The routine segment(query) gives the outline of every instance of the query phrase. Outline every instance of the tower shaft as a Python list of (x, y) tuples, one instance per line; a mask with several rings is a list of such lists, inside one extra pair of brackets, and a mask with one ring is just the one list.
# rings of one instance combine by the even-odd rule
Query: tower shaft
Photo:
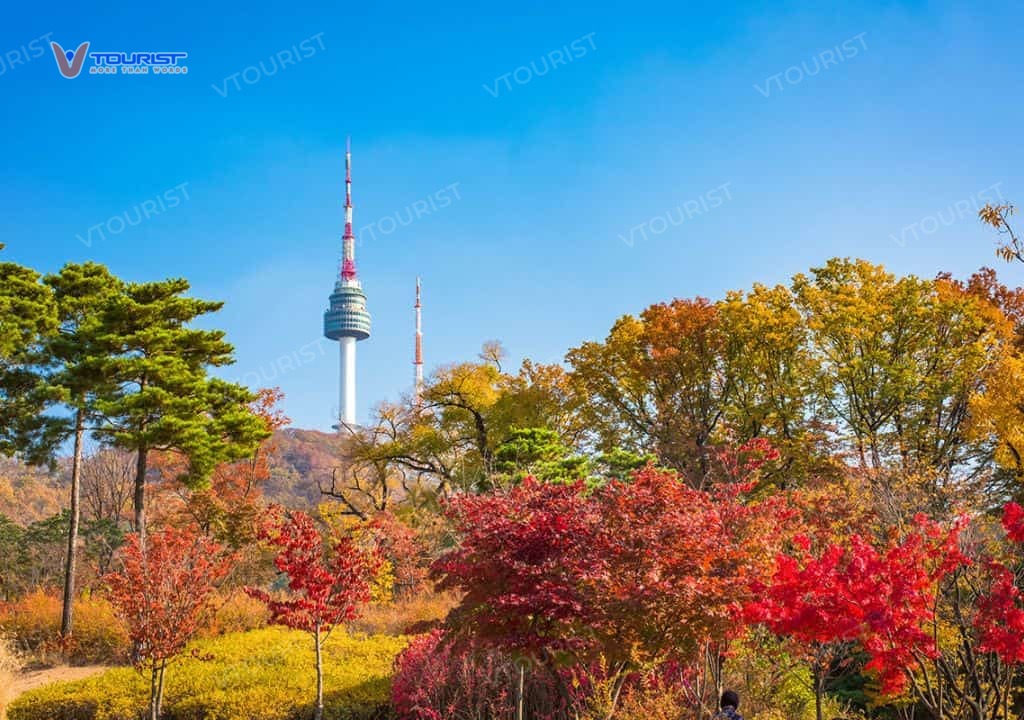
[(415, 322), (414, 388), (415, 402), (420, 403), (422, 399), (423, 385), (423, 365), (422, 342), (422, 321), (421, 286), (420, 279), (417, 277), (416, 287)]
[(356, 425), (356, 337), (347, 336), (340, 338), (340, 369), (339, 418), (341, 423), (351, 427)]

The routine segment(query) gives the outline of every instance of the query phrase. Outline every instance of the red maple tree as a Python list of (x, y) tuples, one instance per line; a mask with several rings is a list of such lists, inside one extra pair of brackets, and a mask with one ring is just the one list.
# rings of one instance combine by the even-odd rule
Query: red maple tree
[[(1002, 662), (1012, 665), (1024, 662), (1024, 598), (1021, 591), (1021, 577), (1024, 573), (1024, 567), (1013, 569), (1003, 562), (989, 561), (988, 566), (992, 581), (987, 594), (979, 598), (978, 611), (973, 623), (979, 635), (979, 650), (996, 654)], [(1004, 509), (1002, 524), (1009, 541), (1020, 544), (1024, 542), (1024, 508), (1015, 503), (1009, 503)]]
[(824, 686), (835, 666), (854, 644), (861, 646), (870, 657), (865, 669), (877, 673), (884, 694), (895, 694), (906, 688), (907, 674), (920, 657), (935, 657), (938, 651), (928, 625), (934, 620), (935, 596), (941, 580), (967, 561), (959, 551), (960, 522), (948, 530), (918, 515), (914, 530), (902, 538), (893, 537), (879, 549), (856, 534), (846, 544), (828, 543), (815, 554), (810, 537), (797, 537), (792, 553), (778, 555), (774, 574), (768, 583), (756, 581), (751, 589), (757, 598), (744, 608), (746, 620), (763, 624), (780, 636), (789, 637), (808, 648), (814, 682), (817, 716), (821, 720)]
[(440, 590), (455, 590), (465, 594), (452, 617), (455, 624), (517, 652), (535, 655), (579, 650), (581, 628), (594, 620), (578, 580), (592, 572), (596, 556), (589, 545), (601, 518), (592, 504), (587, 501), (582, 484), (544, 484), (528, 477), (509, 492), (486, 495), (460, 495), (453, 499), (446, 510), (462, 540), (458, 546), (438, 560), (431, 569)]
[(703, 657), (709, 643), (724, 645), (738, 629), (733, 620), (749, 589), (749, 577), (762, 577), (752, 545), (770, 545), (774, 502), (745, 504), (739, 499), (747, 485), (722, 485), (712, 493), (692, 488), (674, 473), (649, 468), (637, 473), (631, 481), (614, 480), (591, 490), (582, 484), (546, 484), (529, 477), (507, 493), (456, 496), (447, 507), (461, 542), (432, 568), (440, 588), (458, 590), (464, 597), (449, 620), (477, 637), (558, 668), (570, 660), (581, 671), (600, 666), (607, 685), (611, 713), (627, 680), (638, 672), (650, 672), (668, 660)]
[(234, 560), (219, 544), (188, 529), (167, 528), (149, 535), (144, 551), (136, 534), (130, 534), (123, 549), (121, 569), (103, 577), (110, 600), (127, 625), (134, 646), (133, 661), (137, 669), (150, 671), (151, 686), (149, 716), (151, 720), (158, 720), (162, 705), (165, 670), (200, 628), (208, 610), (215, 586), (229, 571)]
[(256, 588), (245, 588), (248, 594), (265, 602), (275, 622), (310, 633), (314, 642), (317, 690), (315, 720), (323, 720), (323, 675), (322, 646), (334, 628), (358, 617), (361, 605), (369, 601), (371, 596), (371, 581), (380, 565), (377, 555), (362, 551), (347, 537), (337, 538), (328, 549), (312, 518), (303, 512), (286, 513), (276, 506), (270, 510), (258, 533), (260, 538), (279, 550), (274, 562), (278, 570), (288, 577), (288, 592), (281, 596)]

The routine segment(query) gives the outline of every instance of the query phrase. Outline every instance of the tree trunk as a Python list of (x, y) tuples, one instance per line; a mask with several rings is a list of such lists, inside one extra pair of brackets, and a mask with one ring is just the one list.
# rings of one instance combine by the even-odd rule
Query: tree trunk
[(156, 695), (155, 712), (156, 714), (152, 720), (158, 720), (162, 714), (162, 703), (164, 688), (164, 680), (167, 661), (163, 660), (160, 664), (159, 672), (159, 676)]
[(63, 593), (63, 600), (60, 635), (64, 639), (70, 638), (72, 633), (77, 547), (80, 517), (80, 483), (82, 460), (82, 449), (84, 430), (84, 410), (78, 409), (75, 417), (74, 448), (71, 481), (70, 516), (67, 553), (65, 563), (65, 575)]
[(146, 525), (145, 520), (145, 499), (147, 464), (147, 451), (146, 447), (139, 447), (137, 457), (134, 490), (134, 528), (139, 538), (140, 547), (144, 552), (145, 548)]
[(524, 709), (525, 671), (525, 662), (521, 661), (517, 663), (519, 672), (515, 695), (516, 703), (516, 713), (515, 720), (525, 720)]
[(817, 663), (814, 669), (815, 704), (816, 714), (816, 720), (823, 720), (823, 706), (824, 672)]
[(322, 651), (320, 626), (318, 622), (315, 629), (316, 672), (317, 678), (317, 692), (316, 707), (314, 716), (314, 720), (322, 720), (324, 711), (323, 690)]
[(155, 663), (151, 671), (151, 692), (149, 708), (149, 720), (159, 720), (158, 694), (159, 692), (159, 671), (158, 667)]

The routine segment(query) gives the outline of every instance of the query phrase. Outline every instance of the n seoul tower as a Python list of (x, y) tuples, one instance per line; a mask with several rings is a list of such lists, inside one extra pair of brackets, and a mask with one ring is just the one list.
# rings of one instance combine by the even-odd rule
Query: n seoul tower
[(351, 156), (350, 143), (347, 139), (345, 159), (345, 222), (343, 238), (343, 255), (339, 275), (329, 299), (329, 308), (324, 314), (324, 336), (331, 340), (337, 340), (340, 345), (340, 367), (339, 430), (356, 427), (356, 342), (370, 337), (371, 319), (366, 307), (366, 297), (357, 276), (355, 261), (355, 238), (352, 228), (353, 207), (351, 197)]

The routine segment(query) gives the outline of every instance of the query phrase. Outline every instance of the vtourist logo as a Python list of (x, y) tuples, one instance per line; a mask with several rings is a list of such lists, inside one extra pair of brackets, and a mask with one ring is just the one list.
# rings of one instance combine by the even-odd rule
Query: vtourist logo
[(66, 51), (56, 42), (51, 42), (51, 46), (60, 72), (66, 79), (72, 79), (77, 77), (81, 72), (89, 45), (88, 41), (82, 43), (74, 52)]
[(118, 51), (98, 52), (88, 52), (90, 42), (82, 42), (75, 51), (66, 50), (56, 42), (50, 42), (60, 74), (67, 79), (75, 79), (82, 71), (87, 56), (93, 63), (88, 70), (90, 75), (183, 75), (188, 73), (188, 67), (182, 63), (188, 54), (180, 51), (142, 52), (137, 51), (129, 52)]

